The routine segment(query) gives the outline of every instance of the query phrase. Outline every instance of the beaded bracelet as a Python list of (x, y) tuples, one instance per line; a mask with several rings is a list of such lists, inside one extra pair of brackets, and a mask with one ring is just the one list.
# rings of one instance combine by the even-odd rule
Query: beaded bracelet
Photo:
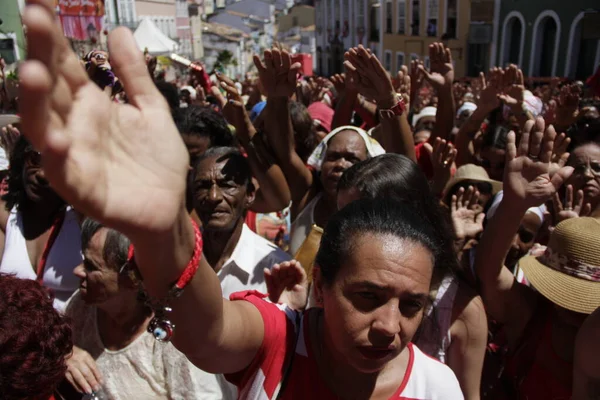
[[(195, 274), (199, 266), (199, 262), (202, 255), (203, 243), (201, 232), (197, 224), (192, 219), (195, 235), (195, 245), (192, 257), (178, 280), (172, 285), (167, 294), (163, 299), (154, 299), (145, 292), (145, 304), (153, 310), (154, 316), (150, 322), (147, 329), (157, 341), (166, 342), (170, 341), (174, 332), (175, 326), (167, 316), (172, 310), (168, 305), (172, 300), (180, 296)], [(127, 264), (131, 267), (135, 267), (134, 247), (130, 244)]]

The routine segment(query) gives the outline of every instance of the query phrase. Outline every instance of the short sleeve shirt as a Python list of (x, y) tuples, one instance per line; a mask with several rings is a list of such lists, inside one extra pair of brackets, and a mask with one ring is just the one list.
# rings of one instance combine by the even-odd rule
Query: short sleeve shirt
[[(300, 314), (284, 305), (279, 305), (267, 302), (256, 292), (240, 292), (232, 295), (230, 300), (243, 300), (251, 302), (260, 312), (264, 322), (264, 337), (262, 345), (250, 366), (238, 373), (226, 375), (227, 380), (239, 387), (240, 399), (255, 400), (269, 400), (277, 398), (282, 400), (309, 399), (332, 400), (338, 398), (328, 388), (318, 372), (318, 368), (309, 341), (308, 316), (310, 311)], [(410, 355), (407, 370), (398, 389), (390, 399), (407, 400), (452, 400), (464, 398), (455, 375), (449, 367), (423, 353), (411, 343), (407, 345)], [(287, 373), (285, 385), (281, 394), (276, 398), (282, 379)], [(288, 361), (294, 351), (290, 367)]]

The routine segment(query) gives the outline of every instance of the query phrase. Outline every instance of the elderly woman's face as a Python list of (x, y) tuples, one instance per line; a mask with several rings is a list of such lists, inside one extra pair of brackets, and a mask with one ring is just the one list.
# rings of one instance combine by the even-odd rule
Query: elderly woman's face
[(414, 336), (422, 320), (424, 311), (429, 302), (429, 292), (433, 269), (433, 258), (431, 252), (419, 244), (398, 238), (389, 234), (357, 234), (354, 238), (350, 253), (343, 257), (342, 264), (332, 285), (324, 285), (318, 272), (315, 277), (317, 294), (322, 298), (325, 314), (324, 331), (326, 343), (331, 349), (336, 359), (361, 372), (370, 373), (380, 371), (391, 361), (400, 355)]
[(593, 143), (589, 143), (578, 147), (572, 152), (568, 164), (574, 168), (574, 172), (566, 183), (572, 185), (575, 193), (579, 190), (582, 190), (584, 194), (584, 202), (591, 203), (592, 207), (597, 207), (600, 203), (600, 145)]
[(325, 158), (321, 167), (321, 180), (325, 193), (335, 198), (337, 194), (337, 185), (344, 171), (353, 165), (367, 158), (367, 150), (364, 141), (357, 132), (350, 130), (345, 130), (338, 133), (328, 141)]
[(120, 290), (118, 268), (121, 266), (109, 266), (104, 259), (103, 254), (104, 247), (108, 230), (103, 228), (96, 232), (93, 236), (89, 243), (88, 248), (84, 250), (84, 260), (82, 264), (75, 268), (74, 273), (80, 280), (79, 292), (85, 302), (89, 304), (99, 305), (116, 296)]

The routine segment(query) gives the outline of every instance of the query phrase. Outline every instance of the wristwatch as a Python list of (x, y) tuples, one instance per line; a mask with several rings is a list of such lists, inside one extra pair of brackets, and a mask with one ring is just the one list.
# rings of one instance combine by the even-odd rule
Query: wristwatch
[(398, 96), (396, 105), (389, 109), (380, 109), (378, 110), (380, 118), (385, 119), (392, 119), (398, 116), (403, 115), (406, 111), (406, 104), (404, 100), (401, 96)]

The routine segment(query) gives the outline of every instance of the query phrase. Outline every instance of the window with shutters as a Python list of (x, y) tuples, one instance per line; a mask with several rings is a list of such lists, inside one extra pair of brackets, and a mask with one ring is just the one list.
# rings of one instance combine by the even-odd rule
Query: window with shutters
[(406, 28), (406, 0), (398, 0), (397, 3), (397, 32), (400, 34), (405, 34)]

